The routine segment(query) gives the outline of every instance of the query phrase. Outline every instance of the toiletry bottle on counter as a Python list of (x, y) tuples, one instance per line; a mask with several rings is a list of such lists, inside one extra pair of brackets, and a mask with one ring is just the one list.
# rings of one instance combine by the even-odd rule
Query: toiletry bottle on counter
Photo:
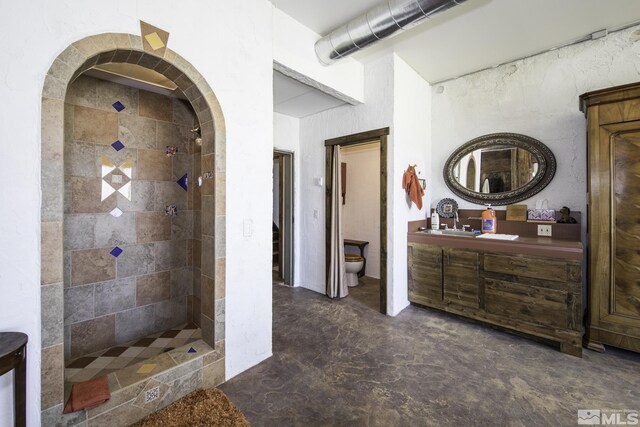
[(497, 230), (497, 220), (495, 211), (487, 204), (487, 208), (482, 214), (482, 232), (483, 234), (487, 233), (491, 233), (495, 234)]
[(440, 227), (439, 217), (438, 213), (434, 210), (431, 215), (431, 229), (434, 230), (438, 230)]

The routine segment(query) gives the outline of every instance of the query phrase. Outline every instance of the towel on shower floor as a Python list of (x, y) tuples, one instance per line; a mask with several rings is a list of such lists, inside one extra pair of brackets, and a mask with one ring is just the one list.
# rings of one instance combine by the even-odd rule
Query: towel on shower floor
[(110, 393), (107, 376), (105, 375), (85, 382), (73, 384), (72, 387), (70, 396), (62, 412), (66, 414), (84, 409), (90, 409), (104, 403), (110, 399)]

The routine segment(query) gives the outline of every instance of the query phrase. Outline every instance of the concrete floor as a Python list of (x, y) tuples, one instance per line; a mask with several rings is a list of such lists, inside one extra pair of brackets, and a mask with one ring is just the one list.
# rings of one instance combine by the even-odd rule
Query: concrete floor
[(380, 315), (377, 305), (378, 289), (376, 281), (368, 279), (363, 285), (351, 289), (349, 298), (334, 301), (309, 290), (273, 285), (273, 357), (237, 376), (220, 387), (241, 410), (253, 426), (501, 426), (576, 426), (578, 409), (621, 409), (640, 410), (640, 354), (609, 348), (605, 354), (585, 350), (582, 359), (564, 354), (549, 346), (430, 310), (408, 307), (396, 318)]

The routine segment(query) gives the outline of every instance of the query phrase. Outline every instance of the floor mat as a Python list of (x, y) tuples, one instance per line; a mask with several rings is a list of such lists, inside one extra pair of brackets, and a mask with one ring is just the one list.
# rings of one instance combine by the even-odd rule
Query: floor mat
[(249, 427), (250, 425), (242, 413), (227, 397), (221, 390), (215, 389), (198, 390), (184, 397), (163, 409), (132, 425), (132, 427), (200, 427), (208, 426), (239, 427)]

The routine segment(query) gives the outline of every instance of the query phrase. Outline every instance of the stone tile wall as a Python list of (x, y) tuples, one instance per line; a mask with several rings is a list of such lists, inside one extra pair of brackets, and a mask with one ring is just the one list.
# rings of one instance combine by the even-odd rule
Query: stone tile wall
[[(200, 253), (200, 191), (195, 178), (199, 174), (201, 149), (194, 144), (194, 135), (190, 132), (197, 120), (189, 102), (81, 75), (68, 89), (65, 101), (64, 184), (64, 300), (65, 356), (69, 360), (193, 320), (200, 321), (200, 257), (193, 254)], [(131, 200), (117, 191), (101, 201), (103, 182), (102, 161), (105, 157), (116, 167), (132, 159)], [(103, 179), (118, 189), (118, 178), (124, 182), (129, 179), (117, 169)], [(178, 216), (165, 216), (164, 207), (173, 204), (177, 206)], [(189, 190), (185, 191), (176, 181), (188, 173)], [(166, 146), (175, 146), (178, 150), (173, 158), (166, 155)], [(110, 145), (118, 139), (126, 147), (118, 151)], [(119, 112), (111, 105), (119, 100), (126, 108)], [(117, 257), (109, 253), (117, 246), (124, 251)], [(109, 213), (116, 207), (123, 212), (117, 217)], [(113, 174), (121, 176), (113, 181)]]

